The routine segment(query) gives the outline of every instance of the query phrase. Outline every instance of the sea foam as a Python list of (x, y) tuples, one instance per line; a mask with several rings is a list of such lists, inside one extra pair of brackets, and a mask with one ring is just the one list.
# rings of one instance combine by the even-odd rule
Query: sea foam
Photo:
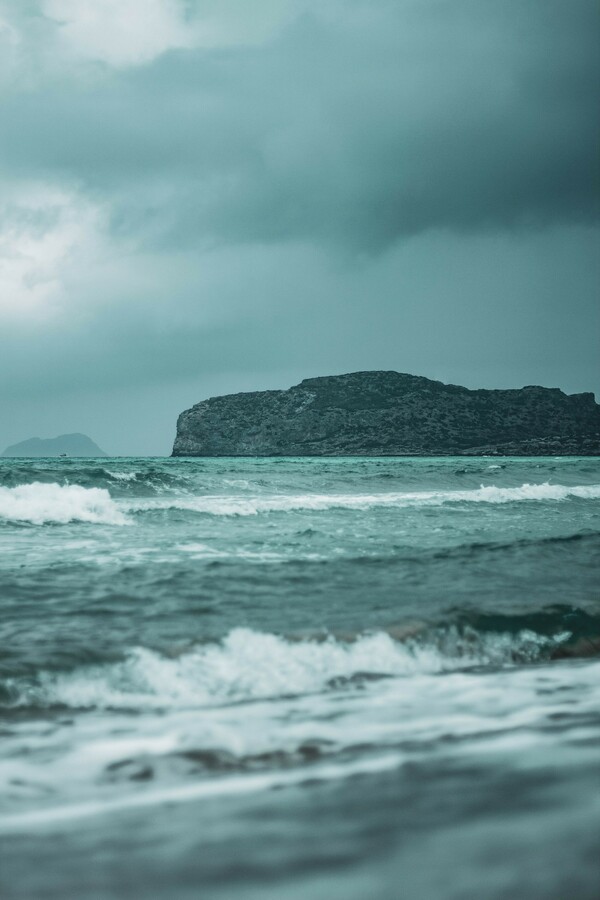
[(127, 523), (127, 519), (111, 498), (107, 490), (98, 488), (87, 488), (77, 485), (61, 485), (54, 483), (35, 482), (11, 488), (0, 487), (0, 519), (16, 522), (27, 522), (38, 525), (49, 523), (65, 523), (76, 521), (99, 524), (122, 525)]
[(526, 484), (516, 487), (482, 486), (476, 489), (457, 491), (432, 491), (390, 492), (375, 494), (318, 494), (280, 495), (249, 497), (225, 496), (210, 496), (196, 497), (184, 496), (155, 500), (141, 500), (128, 505), (128, 511), (139, 512), (163, 509), (176, 509), (218, 516), (248, 516), (271, 512), (322, 511), (334, 509), (365, 510), (380, 507), (402, 507), (441, 506), (454, 503), (475, 503), (498, 504), (528, 501), (563, 501), (570, 498), (587, 499), (600, 499), (600, 485), (585, 485), (575, 486), (553, 485), (547, 482), (542, 484)]
[(565, 639), (565, 634), (554, 640), (524, 629), (516, 634), (470, 634), (466, 638), (454, 629), (447, 629), (424, 642), (395, 640), (386, 632), (366, 634), (351, 642), (338, 641), (332, 637), (325, 640), (291, 640), (272, 634), (236, 627), (222, 641), (198, 647), (173, 659), (146, 648), (134, 648), (122, 662), (83, 667), (71, 673), (41, 673), (35, 683), (27, 686), (13, 684), (10, 691), (18, 704), (50, 705), (61, 704), (75, 708), (87, 707), (125, 709), (184, 708), (322, 692), (354, 678), (401, 677), (437, 673), (487, 664), (504, 665), (540, 658), (545, 648)]

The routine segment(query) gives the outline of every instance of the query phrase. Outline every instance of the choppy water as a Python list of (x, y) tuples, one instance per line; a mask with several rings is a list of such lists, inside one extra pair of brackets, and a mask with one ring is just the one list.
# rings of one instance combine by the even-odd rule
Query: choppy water
[(594, 654), (600, 634), (600, 459), (443, 459), (0, 460), (0, 894), (7, 898), (383, 898), (595, 898), (600, 890), (600, 660)]

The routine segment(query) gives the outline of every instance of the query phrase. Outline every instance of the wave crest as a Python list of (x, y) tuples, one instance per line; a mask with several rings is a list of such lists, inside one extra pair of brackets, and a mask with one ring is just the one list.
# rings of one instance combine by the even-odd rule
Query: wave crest
[(378, 494), (312, 494), (241, 497), (232, 496), (174, 497), (162, 500), (144, 500), (127, 505), (130, 512), (143, 512), (158, 510), (174, 509), (218, 516), (248, 516), (272, 512), (288, 512), (306, 510), (318, 512), (333, 509), (364, 510), (377, 507), (401, 508), (406, 507), (437, 506), (454, 503), (477, 503), (500, 504), (527, 501), (563, 501), (570, 498), (587, 499), (600, 499), (600, 485), (588, 485), (572, 486), (527, 483), (517, 487), (482, 486), (477, 489), (458, 491), (389, 492)]
[(550, 638), (525, 629), (517, 633), (479, 633), (471, 629), (458, 629), (453, 627), (428, 634), (426, 639), (395, 640), (387, 631), (367, 634), (347, 643), (330, 637), (324, 640), (292, 640), (243, 628), (233, 629), (221, 642), (198, 647), (174, 659), (145, 648), (134, 648), (122, 662), (80, 668), (70, 673), (41, 673), (33, 684), (13, 682), (6, 686), (13, 705), (88, 707), (122, 709), (183, 708), (314, 693), (379, 677), (410, 677), (485, 665), (505, 665), (539, 659), (570, 636), (569, 632)]

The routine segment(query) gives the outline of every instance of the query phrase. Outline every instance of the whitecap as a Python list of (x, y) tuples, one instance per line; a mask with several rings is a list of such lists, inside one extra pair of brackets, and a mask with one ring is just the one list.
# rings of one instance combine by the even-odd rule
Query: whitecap
[(220, 642), (198, 647), (174, 659), (145, 648), (136, 648), (120, 663), (84, 667), (68, 674), (41, 673), (38, 682), (19, 691), (18, 704), (65, 705), (75, 708), (88, 707), (122, 709), (188, 708), (322, 692), (334, 683), (356, 677), (408, 677), (420, 674), (435, 674), (476, 665), (509, 665), (516, 660), (538, 659), (545, 648), (557, 642), (525, 629), (516, 635), (497, 633), (464, 635), (451, 628), (432, 636), (427, 642), (394, 640), (386, 631), (367, 634), (351, 642), (338, 641), (332, 637), (325, 640), (293, 640), (244, 628), (235, 628)]
[(477, 503), (498, 504), (528, 501), (563, 501), (570, 498), (589, 499), (600, 499), (600, 485), (586, 485), (574, 486), (554, 485), (546, 482), (541, 484), (524, 484), (518, 487), (499, 487), (491, 485), (469, 490), (446, 491), (390, 492), (375, 494), (327, 494), (273, 495), (250, 497), (217, 496), (187, 497), (138, 501), (128, 504), (127, 509), (132, 512), (140, 512), (165, 509), (175, 509), (219, 516), (248, 516), (271, 512), (312, 511), (322, 511), (336, 509), (364, 510), (379, 507), (405, 507), (438, 506), (454, 503)]
[(0, 487), (0, 519), (16, 522), (27, 522), (38, 525), (49, 523), (65, 523), (76, 521), (99, 524), (120, 525), (126, 524), (128, 520), (112, 499), (107, 490), (98, 488), (86, 488), (76, 485), (60, 485), (56, 483), (46, 483), (34, 482), (11, 488)]

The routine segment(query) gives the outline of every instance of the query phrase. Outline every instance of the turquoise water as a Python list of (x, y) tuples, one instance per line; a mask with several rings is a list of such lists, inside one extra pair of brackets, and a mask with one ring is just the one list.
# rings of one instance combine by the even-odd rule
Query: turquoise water
[(3, 897), (235, 897), (590, 898), (598, 896), (600, 696), (598, 560), (600, 556), (600, 460), (595, 458), (529, 459), (127, 459), (0, 460), (0, 891)]

